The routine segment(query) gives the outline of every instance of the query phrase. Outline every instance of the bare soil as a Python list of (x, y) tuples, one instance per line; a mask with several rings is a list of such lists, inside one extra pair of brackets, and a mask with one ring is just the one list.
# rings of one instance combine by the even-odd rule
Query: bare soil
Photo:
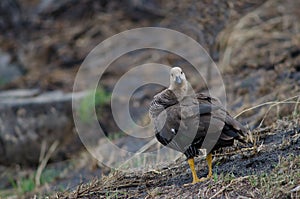
[[(105, 198), (109, 197), (114, 198), (174, 198), (178, 197), (185, 198), (234, 198), (238, 197), (257, 198), (288, 198), (292, 196), (291, 190), (299, 185), (300, 181), (300, 125), (300, 117), (294, 119), (285, 121), (290, 127), (284, 127), (280, 125), (280, 121), (272, 127), (270, 127), (253, 131), (253, 136), (257, 143), (253, 147), (238, 149), (234, 147), (225, 150), (216, 154), (213, 163), (213, 178), (206, 182), (190, 185), (192, 177), (187, 163), (182, 159), (172, 163), (167, 167), (147, 172), (138, 171), (134, 172), (125, 172), (113, 171), (108, 176), (104, 176), (100, 179), (81, 185), (74, 192), (62, 192), (57, 195), (58, 198)], [(196, 164), (199, 176), (204, 177), (207, 175), (207, 167), (204, 158), (197, 158)]]
[[(0, 84), (0, 89), (38, 88), (44, 91), (56, 90), (71, 91), (76, 73), (83, 59), (96, 44), (115, 34), (128, 29), (146, 26), (158, 26), (171, 28), (187, 34), (202, 44), (215, 60), (222, 71), (227, 93), (228, 110), (234, 115), (240, 114), (237, 118), (248, 126), (255, 141), (254, 146), (237, 146), (219, 151), (214, 157), (213, 178), (207, 182), (184, 186), (191, 181), (191, 174), (188, 165), (183, 157), (164, 166), (157, 165), (157, 169), (149, 172), (138, 170), (131, 172), (112, 171), (100, 165), (84, 150), (69, 156), (66, 160), (58, 162), (50, 161), (44, 170), (55, 171), (47, 181), (40, 186), (34, 187), (34, 178), (37, 168), (18, 165), (8, 167), (0, 165), (0, 197), (23, 198), (45, 197), (56, 198), (230, 198), (299, 198), (300, 172), (300, 132), (299, 102), (300, 84), (300, 45), (299, 4), (297, 0), (282, 1), (278, 0), (262, 1), (192, 1), (148, 1), (147, 5), (134, 4), (135, 1), (73, 1), (66, 0), (40, 8), (38, 1), (26, 0), (18, 2), (21, 10), (16, 6), (12, 6), (12, 12), (2, 12), (7, 24), (0, 22), (0, 29), (7, 30), (0, 37), (1, 50), (10, 54), (12, 62), (20, 66), (23, 76), (5, 84)], [(106, 73), (102, 82), (105, 90), (111, 92), (115, 83), (131, 63), (128, 55)], [(150, 61), (172, 65), (185, 63), (172, 55), (148, 56), (141, 54), (135, 64)], [(138, 116), (147, 112), (145, 108), (157, 90), (146, 88), (137, 93), (142, 97), (136, 99), (142, 108), (136, 110)], [(112, 121), (108, 104), (105, 108), (104, 121), (109, 134), (116, 134), (118, 130)], [(196, 161), (198, 176), (207, 176), (207, 167), (203, 157), (198, 157)], [(28, 179), (33, 188), (24, 185)], [(123, 142), (117, 138), (115, 142)], [(199, 86), (197, 90), (204, 89)]]

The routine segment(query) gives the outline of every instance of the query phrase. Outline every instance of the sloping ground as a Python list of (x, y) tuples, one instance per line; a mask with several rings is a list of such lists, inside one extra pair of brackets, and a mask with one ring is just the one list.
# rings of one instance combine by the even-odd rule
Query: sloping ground
[[(254, 198), (284, 198), (293, 195), (288, 192), (299, 185), (299, 116), (299, 105), (299, 97), (288, 100), (290, 96), (299, 95), (299, 17), (297, 13), (297, 1), (284, 2), (280, 1), (267, 1), (269, 2), (239, 21), (238, 25), (228, 26), (226, 30), (229, 34), (223, 37), (219, 35), (220, 52), (224, 52), (228, 59), (222, 60), (220, 66), (224, 68), (224, 72), (230, 112), (239, 113), (246, 108), (252, 108), (240, 116), (251, 126), (262, 126), (268, 124), (269, 128), (257, 128), (253, 133), (258, 140), (255, 148), (243, 149), (243, 156), (233, 148), (217, 155), (214, 161), (214, 179), (207, 182), (185, 187), (183, 184), (190, 182), (191, 178), (188, 166), (182, 158), (176, 163), (171, 164), (166, 168), (159, 168), (154, 172), (113, 173), (106, 177), (83, 185), (76, 189), (74, 185), (100, 175), (104, 168), (94, 170), (87, 174), (86, 170), (98, 165), (75, 154), (71, 167), (59, 170), (59, 177), (54, 177), (54, 181), (43, 185), (47, 192), (62, 181), (66, 184), (72, 183), (72, 186), (62, 186), (61, 190), (71, 187), (68, 191), (56, 194), (52, 197), (73, 198), (95, 198), (102, 197), (121, 198), (168, 197), (172, 198), (181, 197), (200, 197), (235, 198), (239, 195)], [(127, 15), (130, 11), (122, 10), (114, 0), (111, 6), (102, 7), (90, 6), (99, 10), (92, 10), (87, 17), (81, 12), (72, 18), (73, 10), (88, 9), (92, 1), (86, 0), (86, 7), (75, 3), (58, 9), (53, 8), (41, 14), (26, 28), (32, 30), (31, 34), (15, 39), (15, 34), (1, 35), (0, 42), (7, 52), (25, 41), (19, 51), (14, 51), (13, 60), (22, 61), (27, 72), (25, 76), (1, 88), (32, 87), (40, 87), (46, 90), (52, 90), (57, 89), (70, 90), (76, 69), (84, 57), (94, 44), (120, 31), (130, 28), (136, 27), (136, 21)], [(138, 20), (139, 25), (146, 25), (158, 23), (162, 26), (177, 27), (178, 21), (183, 20), (179, 29), (199, 40), (209, 38), (204, 45), (213, 46), (215, 35), (224, 27), (214, 24), (223, 21), (227, 11), (236, 12), (240, 7), (234, 4), (224, 2), (214, 6), (211, 11), (208, 5), (211, 1), (198, 1), (197, 7), (191, 3), (185, 4), (178, 0), (176, 7), (163, 7), (169, 11), (174, 9), (171, 14), (171, 20), (166, 16), (161, 18)], [(24, 168), (17, 167), (13, 179), (5, 179), (4, 188), (10, 187), (18, 182), (19, 177), (14, 177), (21, 174), (26, 180), (28, 175), (24, 175)], [(197, 158), (198, 176), (205, 176), (207, 171), (204, 159)], [(108, 74), (108, 79), (117, 79), (120, 75), (117, 70)], [(255, 109), (250, 107), (268, 101), (274, 101), (266, 106)], [(205, 6), (205, 16), (193, 17)], [(274, 123), (274, 118), (282, 118), (283, 115), (291, 115), (289, 119), (281, 119)], [(40, 192), (39, 196), (44, 195), (42, 190), (32, 187), (30, 191)], [(215, 20), (211, 18), (215, 13), (222, 19)], [(199, 34), (199, 29), (204, 29), (205, 36)], [(1, 172), (0, 178), (5, 177), (5, 172)], [(178, 14), (182, 8), (185, 14)], [(222, 11), (215, 10), (212, 14), (212, 10), (218, 8)], [(260, 32), (258, 37), (254, 31)], [(34, 196), (30, 194), (23, 198)], [(70, 18), (72, 22), (64, 20)], [(168, 64), (176, 62), (171, 60)], [(185, 18), (190, 23), (185, 23)], [(267, 123), (261, 123), (262, 119)], [(111, 82), (107, 81), (108, 87)], [(271, 104), (272, 109), (268, 111)]]
[(265, 3), (254, 11), (249, 13), (238, 21), (237, 23), (227, 27), (218, 37), (219, 48), (221, 53), (219, 65), (224, 75), (229, 106), (237, 114), (247, 108), (270, 101), (278, 103), (283, 102), (280, 106), (270, 104), (249, 111), (242, 115), (243, 121), (247, 123), (252, 127), (259, 126), (262, 120), (264, 120), (264, 124), (268, 125), (272, 123), (276, 117), (290, 114), (293, 107), (288, 105), (290, 100), (297, 101), (297, 97), (291, 98), (300, 94), (300, 16), (298, 11), (300, 7), (299, 1), (288, 0), (290, 1), (272, 0)]
[[(299, 26), (299, 16), (296, 11), (300, 4), (292, 0), (287, 3), (280, 1), (269, 1), (244, 17), (236, 24), (227, 27), (219, 36), (219, 42), (221, 55), (220, 66), (223, 71), (230, 110), (236, 113), (244, 112), (240, 116), (251, 128), (258, 127), (253, 131), (253, 137), (257, 141), (254, 148), (244, 148), (242, 152), (233, 148), (216, 155), (214, 162), (214, 178), (208, 182), (190, 186), (182, 186), (191, 181), (190, 169), (183, 159), (176, 163), (171, 164), (166, 168), (158, 168), (152, 172), (139, 172), (127, 173), (115, 172), (106, 177), (81, 186), (74, 192), (68, 192), (57, 194), (62, 198), (95, 198), (99, 197), (124, 198), (198, 198), (237, 198), (238, 196), (250, 198), (294, 198), (299, 197), (299, 193), (290, 192), (294, 189), (299, 189), (300, 182), (299, 133), (299, 84)], [(205, 176), (207, 172), (205, 160), (198, 158), (198, 175)], [(282, 118), (289, 114), (289, 118)]]
[[(259, 129), (252, 132), (256, 144), (252, 147), (239, 150), (234, 147), (226, 149), (225, 151), (215, 154), (213, 174), (213, 178), (206, 182), (193, 185), (186, 185), (192, 178), (186, 162), (182, 159), (170, 164), (168, 167), (162, 168), (148, 172), (139, 171), (126, 173), (114, 171), (109, 175), (102, 178), (80, 186), (73, 192), (58, 193), (55, 197), (58, 198), (178, 198), (193, 198), (197, 197), (202, 198), (235, 198), (239, 197), (254, 198), (288, 198), (296, 195), (292, 190), (300, 185), (300, 118), (299, 115), (297, 117), (284, 120), (279, 120), (271, 126), (263, 129)], [(206, 164), (203, 158), (197, 158), (196, 164), (199, 176), (205, 176), (207, 172)], [(298, 197), (300, 193), (298, 190)]]

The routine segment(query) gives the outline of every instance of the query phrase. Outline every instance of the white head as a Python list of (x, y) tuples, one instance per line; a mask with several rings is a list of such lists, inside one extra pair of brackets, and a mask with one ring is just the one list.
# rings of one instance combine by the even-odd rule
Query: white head
[(185, 94), (181, 92), (186, 92), (187, 90), (188, 84), (184, 73), (180, 67), (173, 67), (170, 71), (170, 85), (169, 89), (173, 91), (181, 91), (180, 94)]

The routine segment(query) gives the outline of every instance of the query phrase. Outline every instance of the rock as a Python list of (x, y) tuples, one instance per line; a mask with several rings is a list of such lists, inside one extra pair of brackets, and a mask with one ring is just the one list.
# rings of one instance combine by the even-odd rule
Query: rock
[(8, 53), (2, 52), (0, 49), (0, 86), (7, 83), (12, 81), (21, 76), (22, 74), (20, 67), (19, 67), (15, 64), (11, 63), (11, 57)]
[(18, 27), (20, 26), (22, 22), (21, 11), (19, 3), (17, 0), (1, 0), (0, 3), (0, 11), (1, 15), (0, 20), (0, 31), (5, 30), (13, 28)]
[(125, 13), (133, 20), (140, 21), (138, 20), (147, 19), (156, 19), (163, 18), (166, 13), (163, 12), (161, 6), (156, 0), (131, 0), (127, 0), (120, 3), (123, 3), (123, 7), (126, 12)]
[(57, 11), (62, 9), (66, 9), (68, 4), (77, 3), (77, 0), (73, 1), (75, 0), (42, 0), (39, 5), (37, 9), (38, 11), (38, 13), (53, 13)]
[[(12, 91), (0, 92), (0, 164), (10, 165), (11, 164), (15, 164), (34, 165), (39, 163), (39, 159), (42, 143), (46, 141), (46, 148), (48, 149), (54, 141), (58, 140), (60, 144), (55, 154), (53, 155), (52, 160), (61, 160), (66, 158), (68, 154), (77, 150), (82, 146), (80, 141), (74, 130), (74, 125), (72, 115), (72, 93), (68, 93), (66, 94), (59, 91), (39, 94), (37, 90), (16, 90)], [(73, 96), (80, 98), (83, 96), (83, 93), (78, 93)]]
[(14, 90), (10, 91), (0, 92), (0, 97), (1, 99), (14, 98), (18, 98), (31, 97), (39, 94), (39, 89), (17, 89), (19, 90)]

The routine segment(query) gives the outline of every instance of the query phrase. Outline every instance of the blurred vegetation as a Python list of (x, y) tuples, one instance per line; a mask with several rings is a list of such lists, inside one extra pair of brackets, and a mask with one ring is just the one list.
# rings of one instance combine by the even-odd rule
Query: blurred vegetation
[(279, 198), (283, 196), (283, 195), (288, 196), (291, 189), (296, 186), (300, 184), (300, 157), (291, 155), (289, 157), (281, 158), (278, 164), (271, 173), (264, 173), (256, 176), (252, 176), (252, 189), (259, 188), (262, 194), (266, 198)]
[[(71, 93), (75, 76), (84, 58), (96, 44), (120, 32), (134, 28), (151, 26), (166, 27), (185, 33), (196, 40), (208, 51), (223, 73), (229, 110), (234, 115), (250, 109), (238, 119), (251, 127), (260, 127), (255, 129), (260, 151), (256, 151), (254, 156), (246, 158), (253, 166), (246, 167), (242, 164), (245, 159), (232, 160), (236, 154), (224, 155), (225, 161), (218, 161), (218, 157), (214, 158), (217, 166), (212, 181), (186, 188), (176, 185), (189, 180), (189, 171), (183, 162), (155, 172), (120, 175), (114, 175), (97, 179), (103, 183), (93, 184), (92, 180), (86, 185), (79, 185), (78, 190), (74, 188), (82, 176), (89, 180), (99, 176), (106, 168), (99, 166), (101, 171), (90, 169), (91, 161), (78, 159), (78, 154), (72, 154), (77, 167), (58, 171), (47, 168), (42, 172), (40, 180), (43, 186), (38, 187), (35, 182), (36, 173), (34, 168), (24, 174), (26, 169), (18, 167), (9, 174), (2, 175), (8, 168), (0, 168), (0, 188), (8, 188), (8, 192), (0, 190), (0, 197), (28, 198), (36, 194), (40, 196), (47, 191), (57, 195), (52, 189), (61, 182), (65, 195), (67, 187), (62, 181), (68, 181), (74, 189), (69, 191), (79, 192), (75, 197), (85, 197), (97, 193), (105, 198), (152, 197), (176, 197), (184, 195), (191, 197), (197, 195), (203, 198), (216, 197), (237, 198), (237, 193), (250, 195), (246, 198), (290, 198), (290, 190), (300, 183), (299, 162), (299, 130), (300, 97), (290, 98), (299, 93), (300, 78), (299, 21), (299, 0), (280, 0), (260, 1), (196, 1), (192, 0), (160, 1), (151, 0), (145, 1), (127, 0), (123, 1), (89, 0), (82, 1), (64, 0), (55, 1), (49, 0), (0, 0), (0, 29), (4, 32), (0, 36), (1, 51), (9, 54), (10, 65), (4, 64), (8, 70), (13, 64), (19, 67), (22, 77), (8, 81), (4, 78), (0, 78), (0, 89), (19, 89), (37, 88), (44, 92), (59, 90)], [(79, 108), (80, 119), (88, 125), (95, 108), (98, 119), (102, 119), (109, 130), (108, 139), (117, 141), (125, 134), (114, 128), (113, 118), (108, 110), (111, 96), (103, 87), (113, 90), (113, 85), (131, 66), (143, 63), (160, 63), (172, 66), (178, 64), (185, 68), (182, 60), (171, 55), (161, 56), (150, 56), (146, 52), (139, 54), (131, 53), (111, 64), (110, 68), (101, 79), (101, 86), (95, 91), (91, 91), (81, 102)], [(137, 98), (137, 106), (140, 110), (146, 107), (156, 91), (146, 89), (141, 97)], [(250, 174), (234, 175), (240, 170), (247, 172), (253, 168), (257, 169)], [(205, 172), (206, 165), (199, 164), (199, 173)], [(296, 154), (287, 158), (278, 158), (278, 153), (286, 156), (291, 153)], [(144, 159), (136, 159), (134, 164), (143, 165)], [(202, 90), (198, 80), (195, 79), (196, 90)], [(130, 148), (131, 142), (125, 142), (124, 148)], [(253, 107), (267, 102), (273, 102), (265, 106)], [(270, 126), (275, 127), (270, 132), (265, 130)], [(294, 134), (291, 133), (291, 126), (296, 129)], [(256, 162), (264, 166), (256, 168)], [(235, 167), (231, 167), (231, 162), (235, 162)], [(12, 176), (10, 180), (4, 179), (8, 176)], [(41, 130), (41, 135), (48, 132)], [(93, 173), (88, 178), (86, 173)], [(65, 148), (71, 148), (66, 143)], [(4, 77), (12, 74), (6, 73)], [(192, 74), (193, 70), (186, 73)], [(268, 169), (271, 164), (273, 169)]]
[[(87, 123), (91, 122), (90, 118), (92, 118), (92, 114), (95, 109), (99, 109), (101, 113), (101, 110), (104, 105), (109, 103), (111, 98), (111, 94), (107, 92), (101, 87), (100, 87), (94, 92), (95, 91), (90, 91), (88, 95), (81, 100), (79, 110), (79, 116), (82, 121), (82, 122)], [(101, 117), (101, 115), (97, 116), (100, 117)], [(93, 105), (93, 101), (95, 102)]]
[[(17, 196), (21, 196), (25, 194), (33, 191), (38, 188), (35, 182), (35, 178), (36, 172), (32, 172), (24, 176), (20, 176), (16, 179), (15, 179), (11, 177), (9, 179), (12, 189), (13, 190), (1, 191), (0, 192), (0, 198), (2, 197), (6, 197), (12, 194), (13, 193), (19, 195)], [(41, 185), (45, 185), (52, 182), (58, 177), (60, 173), (57, 170), (48, 168), (50, 169), (46, 169), (42, 172), (41, 179)]]
[(4, 79), (0, 78), (0, 87), (6, 84), (6, 81)]

